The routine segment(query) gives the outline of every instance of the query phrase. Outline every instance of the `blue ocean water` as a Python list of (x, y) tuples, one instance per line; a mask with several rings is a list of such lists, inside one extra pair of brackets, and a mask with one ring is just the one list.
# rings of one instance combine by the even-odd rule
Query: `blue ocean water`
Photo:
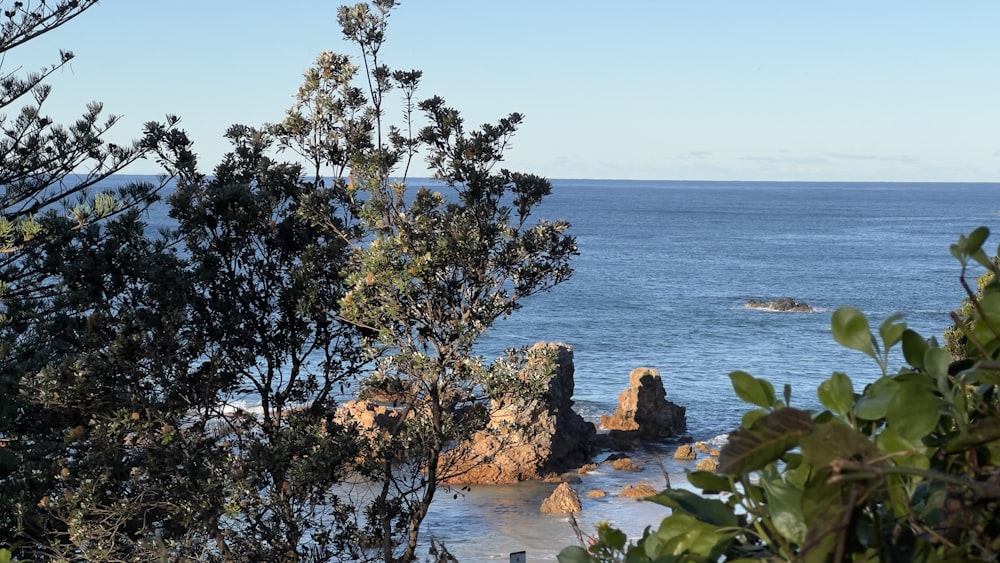
[[(728, 374), (737, 368), (771, 380), (779, 391), (785, 383), (792, 386), (792, 405), (816, 407), (815, 388), (834, 371), (847, 372), (857, 388), (879, 376), (877, 365), (863, 354), (838, 347), (829, 333), (830, 316), (837, 307), (850, 304), (868, 314), (875, 328), (887, 315), (902, 311), (908, 324), (923, 335), (941, 337), (964, 294), (959, 283), (959, 263), (949, 255), (949, 244), (981, 224), (1000, 234), (1000, 184), (697, 182), (587, 180), (553, 180), (553, 193), (540, 207), (538, 218), (570, 220), (580, 251), (573, 278), (549, 292), (528, 299), (523, 309), (495, 326), (479, 348), (484, 355), (499, 355), (503, 349), (543, 341), (566, 342), (575, 348), (576, 409), (591, 420), (612, 412), (633, 368), (652, 367), (661, 371), (669, 399), (687, 408), (689, 436), (708, 441), (733, 429), (746, 409), (731, 390)], [(509, 552), (526, 550), (530, 561), (554, 559), (560, 548), (576, 541), (565, 518), (540, 515), (537, 507), (554, 486), (532, 483), (509, 487), (477, 487), (456, 497), (440, 495), (423, 533), (441, 538), (462, 561), (506, 560)], [(634, 536), (666, 514), (662, 508), (616, 497), (616, 490), (639, 481), (664, 486), (658, 460), (669, 448), (635, 455), (645, 470), (635, 475), (602, 469), (577, 486), (582, 498), (591, 487), (609, 491), (604, 499), (583, 498), (585, 512), (577, 518), (586, 532), (601, 520), (611, 520)], [(815, 307), (816, 313), (775, 313), (743, 308), (747, 299), (767, 300), (787, 296)], [(662, 456), (676, 487), (689, 467)], [(1000, 235), (986, 244), (995, 250)]]
[[(959, 306), (964, 293), (959, 283), (960, 265), (949, 253), (949, 245), (980, 224), (999, 232), (1000, 184), (918, 184), (702, 182), (648, 182), (593, 180), (555, 180), (552, 196), (543, 204), (540, 217), (569, 219), (580, 249), (573, 278), (549, 293), (537, 297), (491, 332), (491, 342), (525, 344), (539, 340), (563, 341), (574, 346), (578, 408), (587, 416), (611, 411), (631, 369), (642, 366), (661, 370), (669, 399), (687, 407), (689, 433), (696, 439), (707, 439), (733, 429), (745, 408), (730, 389), (728, 373), (737, 369), (770, 379), (778, 390), (791, 383), (793, 405), (815, 405), (815, 387), (834, 371), (845, 371), (858, 385), (869, 382), (880, 374), (875, 363), (862, 354), (841, 348), (833, 341), (829, 328), (831, 314), (838, 306), (851, 305), (868, 314), (874, 327), (893, 312), (904, 312), (907, 324), (925, 336), (939, 336), (951, 324), (947, 313)], [(809, 303), (817, 313), (775, 313), (743, 308), (747, 299), (767, 300), (787, 296)]]

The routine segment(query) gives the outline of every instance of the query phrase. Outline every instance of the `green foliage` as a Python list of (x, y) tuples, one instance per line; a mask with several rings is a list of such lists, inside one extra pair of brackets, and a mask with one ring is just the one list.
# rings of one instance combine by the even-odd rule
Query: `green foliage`
[[(775, 398), (771, 384), (739, 371), (730, 375), (736, 395), (754, 407), (721, 452), (719, 473), (695, 472), (688, 475), (692, 485), (703, 490), (703, 495), (669, 489), (651, 499), (674, 509), (655, 533), (649, 528), (635, 544), (627, 544), (618, 531), (602, 525), (589, 548), (569, 547), (560, 552), (559, 561), (714, 561), (718, 560), (857, 561), (995, 561), (1000, 551), (1000, 469), (1000, 411), (997, 399), (1000, 367), (995, 358), (1000, 345), (1000, 312), (984, 294), (978, 297), (965, 282), (966, 267), (973, 262), (997, 272), (997, 265), (981, 250), (989, 231), (978, 229), (951, 247), (962, 268), (960, 279), (969, 296), (975, 326), (962, 325), (969, 342), (970, 357), (953, 362), (949, 353), (906, 327), (899, 314), (882, 321), (877, 336), (860, 310), (841, 307), (832, 315), (831, 330), (836, 342), (874, 358), (882, 375), (858, 391), (848, 375), (837, 372), (818, 386), (818, 399), (825, 410), (816, 412), (792, 408)], [(888, 374), (889, 351), (900, 345), (909, 367)], [(723, 493), (717, 500), (709, 492)]]
[[(535, 219), (533, 213), (552, 188), (544, 178), (498, 168), (523, 116), (515, 114), (467, 131), (459, 113), (438, 97), (417, 101), (420, 71), (391, 71), (378, 60), (393, 0), (377, 0), (338, 11), (344, 37), (360, 49), (361, 59), (321, 53), (282, 123), (257, 129), (235, 125), (226, 134), (234, 147), (209, 177), (199, 172), (190, 144), (171, 117), (166, 124), (148, 123), (142, 139), (125, 148), (100, 140), (117, 118), (102, 119), (97, 102), (71, 127), (58, 127), (40, 112), (50, 92), (41, 81), (73, 57), (69, 52), (41, 74), (0, 79), (0, 107), (31, 97), (12, 120), (1, 116), (0, 313), (0, 544), (27, 559), (284, 561), (381, 558), (387, 561), (414, 561), (421, 524), (440, 484), (451, 475), (445, 452), (483, 426), (485, 394), (510, 391), (512, 373), (526, 360), (516, 355), (490, 364), (472, 354), (473, 345), (494, 322), (518, 309), (524, 299), (568, 279), (576, 246), (565, 222)], [(142, 156), (154, 156), (178, 182), (169, 202), (177, 231), (149, 235), (142, 214), (156, 200), (157, 185), (130, 185), (111, 192), (90, 194), (88, 189)], [(95, 2), (15, 3), (0, 31), (0, 53), (71, 19)], [(358, 435), (336, 403), (353, 385), (361, 398), (385, 400), (393, 424)], [(424, 151), (443, 193), (406, 184), (410, 161)], [(402, 94), (404, 121), (388, 125), (384, 101), (393, 90)], [(298, 154), (304, 165), (273, 160), (284, 149)], [(539, 386), (528, 377), (514, 387)]]
[[(330, 188), (305, 200), (300, 214), (351, 246), (344, 273), (347, 290), (339, 304), (340, 316), (362, 330), (375, 371), (362, 383), (362, 397), (383, 397), (392, 407), (395, 422), (366, 442), (363, 473), (375, 483), (369, 507), (367, 532), (380, 547), (383, 560), (413, 561), (421, 524), (440, 483), (452, 476), (442, 453), (483, 426), (477, 396), (486, 381), (495, 381), (510, 368), (505, 362), (490, 366), (472, 354), (473, 346), (493, 323), (517, 310), (525, 298), (548, 289), (568, 278), (576, 248), (565, 221), (533, 220), (534, 209), (551, 190), (549, 182), (536, 176), (497, 168), (523, 117), (515, 113), (478, 129), (467, 130), (459, 112), (437, 97), (416, 101), (419, 71), (391, 71), (379, 58), (393, 1), (381, 1), (340, 8), (339, 20), (345, 38), (356, 45), (362, 54), (358, 65), (343, 56), (325, 52), (316, 60), (284, 122), (271, 128), (284, 146), (303, 155), (314, 170), (331, 170), (336, 176)], [(424, 151), (441, 191), (408, 185), (406, 175), (416, 151)], [(404, 118), (400, 125), (388, 125), (384, 109), (385, 96), (394, 90), (401, 94)], [(344, 206), (331, 205), (331, 198), (343, 198)]]

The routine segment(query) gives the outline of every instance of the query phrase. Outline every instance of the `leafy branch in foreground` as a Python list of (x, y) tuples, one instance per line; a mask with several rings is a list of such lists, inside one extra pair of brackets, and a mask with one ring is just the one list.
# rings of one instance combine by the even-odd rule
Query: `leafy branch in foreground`
[[(982, 226), (952, 245), (951, 252), (961, 265), (960, 282), (966, 291), (972, 311), (967, 322), (956, 323), (968, 342), (969, 357), (953, 360), (951, 354), (907, 327), (898, 313), (882, 321), (876, 336), (862, 312), (845, 306), (832, 314), (831, 333), (838, 344), (873, 357), (882, 375), (858, 391), (848, 375), (837, 372), (817, 387), (822, 411), (807, 411), (788, 406), (790, 391), (786, 388), (784, 400), (777, 399), (769, 382), (739, 371), (730, 375), (736, 395), (757, 408), (749, 410), (721, 453), (719, 472), (690, 472), (688, 479), (703, 495), (670, 489), (647, 499), (674, 509), (657, 529), (648, 528), (636, 543), (628, 543), (622, 533), (603, 525), (589, 547), (566, 547), (558, 557), (563, 563), (604, 561), (650, 562), (738, 560), (827, 561), (995, 561), (1000, 551), (1000, 361), (1000, 287), (996, 282), (997, 264), (982, 248), (990, 232)], [(992, 273), (976, 293), (966, 281), (967, 267), (976, 263)], [(889, 351), (900, 345), (908, 367), (888, 373)]]

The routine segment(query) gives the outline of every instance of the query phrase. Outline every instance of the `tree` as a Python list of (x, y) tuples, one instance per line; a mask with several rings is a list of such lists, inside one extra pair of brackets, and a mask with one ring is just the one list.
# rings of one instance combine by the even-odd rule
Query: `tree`
[[(78, 406), (111, 396), (127, 397), (135, 390), (129, 384), (154, 385), (142, 379), (165, 367), (154, 358), (144, 358), (142, 368), (126, 376), (119, 359), (104, 357), (100, 351), (120, 347), (125, 355), (136, 353), (135, 345), (160, 339), (166, 326), (143, 312), (152, 301), (166, 307), (169, 299), (148, 293), (158, 282), (147, 277), (160, 267), (159, 281), (169, 281), (170, 259), (149, 262), (147, 254), (159, 254), (166, 248), (142, 237), (141, 210), (156, 200), (157, 185), (129, 184), (108, 192), (91, 193), (92, 189), (139, 158), (154, 155), (179, 163), (189, 157), (185, 135), (175, 127), (177, 119), (168, 116), (166, 124), (148, 123), (141, 139), (123, 147), (103, 140), (118, 119), (114, 116), (103, 118), (101, 104), (91, 103), (77, 123), (60, 127), (42, 112), (51, 91), (44, 79), (73, 59), (73, 53), (62, 51), (56, 64), (19, 77), (19, 69), (0, 72), (0, 110), (16, 112), (0, 117), (0, 359), (0, 543), (47, 529), (38, 512), (54, 497), (36, 492), (59, 489), (63, 499), (71, 503), (67, 475), (78, 477), (67, 464), (83, 461), (80, 439), (89, 434), (89, 419)], [(0, 53), (5, 63), (34, 38), (58, 28), (95, 5), (95, 1), (72, 0), (36, 4), (16, 2), (4, 10), (0, 27)], [(91, 381), (87, 377), (98, 365), (120, 378)], [(86, 380), (78, 395), (63, 389), (58, 382)], [(89, 484), (112, 482), (112, 476), (104, 475)], [(94, 494), (106, 497), (106, 489)]]
[[(387, 398), (396, 405), (393, 425), (371, 442), (363, 473), (375, 483), (367, 512), (370, 532), (386, 561), (412, 561), (416, 557), (420, 528), (441, 482), (452, 475), (440, 463), (442, 452), (480, 427), (482, 420), (475, 417), (476, 394), (491, 374), (472, 350), (476, 342), (497, 321), (516, 311), (527, 297), (547, 290), (570, 277), (569, 260), (577, 251), (566, 222), (532, 221), (532, 214), (551, 188), (546, 179), (497, 168), (523, 116), (516, 114), (467, 132), (459, 113), (438, 97), (415, 103), (420, 72), (391, 72), (379, 59), (393, 0), (381, 0), (340, 9), (339, 20), (346, 38), (359, 46), (368, 106), (361, 112), (358, 91), (349, 86), (359, 70), (344, 57), (324, 53), (308, 76), (305, 91), (331, 93), (329, 122), (303, 129), (302, 113), (292, 109), (282, 131), (328, 131), (325, 142), (308, 145), (332, 167), (346, 163), (351, 173), (333, 184), (357, 216), (357, 229), (349, 230), (329, 217), (330, 207), (316, 204), (303, 210), (319, 225), (351, 242), (346, 280), (349, 291), (343, 296), (340, 315), (346, 320), (366, 330), (375, 370), (363, 385), (363, 393)], [(444, 195), (425, 187), (414, 191), (405, 181), (411, 159), (422, 148)], [(404, 126), (387, 126), (384, 115), (384, 97), (398, 87), (404, 102)], [(420, 111), (428, 123), (417, 133), (413, 125)], [(391, 178), (398, 170), (404, 175), (400, 181)]]
[(224, 456), (217, 460), (218, 468), (227, 472), (217, 505), (230, 513), (215, 517), (216, 534), (222, 532), (219, 552), (225, 559), (279, 561), (357, 559), (359, 539), (349, 505), (337, 493), (349, 464), (358, 454), (354, 440), (335, 420), (336, 401), (365, 365), (356, 328), (337, 318), (338, 302), (345, 290), (340, 270), (347, 251), (346, 241), (304, 220), (299, 213), (300, 200), (319, 191), (314, 181), (303, 179), (300, 165), (276, 162), (267, 155), (273, 139), (267, 132), (235, 125), (226, 133), (234, 148), (215, 169), (210, 179), (194, 172), (183, 172), (170, 202), (191, 266), (193, 312), (190, 322), (204, 346), (205, 361), (195, 370), (202, 385), (214, 385), (216, 393), (211, 409), (201, 414), (203, 425), (213, 424)]

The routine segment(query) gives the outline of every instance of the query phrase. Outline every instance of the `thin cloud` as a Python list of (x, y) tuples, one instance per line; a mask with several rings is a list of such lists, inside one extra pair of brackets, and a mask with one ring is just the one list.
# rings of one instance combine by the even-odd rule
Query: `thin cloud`
[(903, 163), (915, 163), (920, 161), (920, 158), (915, 156), (902, 156), (854, 153), (847, 153), (829, 152), (824, 154), (825, 157), (836, 160), (867, 161), (892, 162)]

